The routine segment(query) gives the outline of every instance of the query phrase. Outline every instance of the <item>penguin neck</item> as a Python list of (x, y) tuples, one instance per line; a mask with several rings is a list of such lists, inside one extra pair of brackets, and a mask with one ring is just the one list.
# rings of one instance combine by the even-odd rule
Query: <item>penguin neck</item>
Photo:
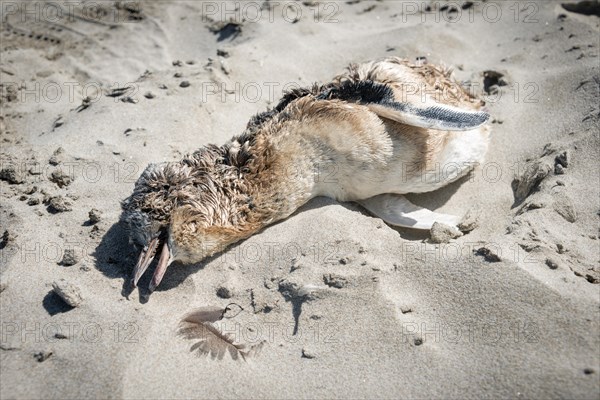
[(286, 218), (311, 199), (318, 195), (318, 167), (315, 161), (319, 158), (314, 149), (288, 136), (285, 141), (275, 141), (270, 140), (263, 142), (258, 141), (257, 150), (250, 164), (250, 169), (252, 173), (248, 175), (248, 182), (255, 209), (255, 220), (260, 222), (260, 229), (276, 221)]

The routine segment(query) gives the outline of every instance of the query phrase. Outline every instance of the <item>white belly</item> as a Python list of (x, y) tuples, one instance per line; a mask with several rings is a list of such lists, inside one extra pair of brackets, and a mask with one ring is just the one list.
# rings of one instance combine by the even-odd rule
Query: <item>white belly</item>
[(443, 149), (428, 165), (425, 170), (420, 171), (415, 175), (416, 167), (412, 164), (412, 171), (408, 171), (410, 165), (397, 172), (391, 177), (390, 181), (396, 183), (389, 189), (394, 189), (391, 193), (416, 193), (434, 191), (466, 175), (478, 165), (483, 163), (488, 146), (489, 138), (488, 128), (479, 128), (471, 131), (453, 132), (448, 133), (449, 137)]
[(418, 153), (410, 143), (402, 139), (393, 138), (394, 146), (393, 154), (389, 157), (385, 165), (370, 165), (340, 162), (336, 165), (328, 165), (325, 173), (321, 171), (315, 195), (323, 195), (345, 201), (364, 199), (385, 193), (395, 193), (400, 194), (429, 192), (440, 188), (464, 176), (479, 164), (483, 163), (489, 142), (489, 127), (482, 127), (471, 131), (448, 132), (448, 138), (444, 142), (443, 147), (429, 162), (424, 170), (420, 165), (424, 156)]

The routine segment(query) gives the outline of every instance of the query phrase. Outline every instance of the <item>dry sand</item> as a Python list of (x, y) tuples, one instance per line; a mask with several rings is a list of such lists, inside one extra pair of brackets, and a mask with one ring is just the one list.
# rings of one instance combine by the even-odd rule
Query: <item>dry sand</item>
[[(44, 3), (2, 2), (1, 62), (1, 234), (1, 289), (0, 398), (600, 398), (599, 279), (599, 17), (565, 11), (558, 1), (474, 2), (457, 9), (454, 2), (357, 2), (281, 2), (237, 3), (191, 2), (95, 3), (55, 6)], [(428, 243), (428, 233), (392, 228), (353, 204), (341, 204), (329, 199), (314, 199), (293, 216), (198, 266), (172, 265), (158, 291), (147, 300), (127, 285), (136, 257), (119, 225), (120, 201), (130, 193), (135, 181), (148, 162), (175, 160), (207, 143), (221, 144), (243, 130), (249, 117), (277, 101), (283, 88), (326, 81), (348, 64), (392, 55), (455, 65), (457, 77), (485, 95), (493, 120), (493, 136), (486, 162), (469, 177), (434, 193), (410, 196), (414, 203), (458, 216), (470, 212), (478, 219), (474, 231), (442, 245)], [(176, 335), (180, 317), (195, 306), (222, 306), (234, 302), (243, 307), (241, 314), (216, 324), (244, 344), (266, 341), (261, 353), (245, 362), (199, 358), (188, 350), (193, 343)], [(53, 291), (53, 283), (64, 284), (78, 307), (70, 308)], [(314, 289), (303, 300), (289, 293), (307, 285)], [(129, 86), (134, 89), (124, 94), (112, 89)]]

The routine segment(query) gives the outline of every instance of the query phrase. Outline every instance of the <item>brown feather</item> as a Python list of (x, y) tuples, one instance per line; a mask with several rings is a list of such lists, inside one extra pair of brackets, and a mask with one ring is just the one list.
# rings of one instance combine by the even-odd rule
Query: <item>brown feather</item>
[(219, 307), (211, 306), (205, 306), (197, 309), (185, 315), (182, 319), (183, 322), (188, 322), (193, 323), (200, 324), (204, 322), (215, 322), (221, 319), (224, 315), (225, 309)]
[(246, 357), (258, 354), (264, 343), (264, 341), (248, 347), (244, 344), (234, 342), (234, 336), (222, 332), (211, 323), (221, 319), (227, 309), (209, 306), (200, 308), (189, 313), (184, 316), (180, 323), (178, 334), (187, 339), (199, 340), (190, 347), (190, 352), (196, 352), (198, 356), (206, 356), (210, 354), (212, 359), (222, 360), (227, 351), (234, 361), (241, 357), (245, 361)]

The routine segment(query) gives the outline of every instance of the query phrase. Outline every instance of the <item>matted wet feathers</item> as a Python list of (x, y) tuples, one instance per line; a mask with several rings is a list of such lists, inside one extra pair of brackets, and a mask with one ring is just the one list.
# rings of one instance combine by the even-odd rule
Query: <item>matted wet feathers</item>
[[(402, 183), (393, 177), (404, 161), (423, 169), (433, 162), (449, 162), (455, 159), (471, 161), (482, 158), (487, 147), (488, 129), (475, 130), (489, 118), (477, 100), (473, 100), (450, 76), (450, 71), (433, 66), (412, 64), (405, 60), (390, 58), (353, 66), (327, 84), (288, 91), (273, 109), (252, 118), (245, 131), (221, 146), (208, 145), (176, 162), (151, 164), (137, 181), (133, 194), (123, 202), (122, 220), (127, 224), (130, 241), (141, 249), (135, 270), (141, 275), (153, 257), (150, 252), (160, 248), (164, 269), (172, 262), (196, 263), (257, 232), (273, 222), (286, 218), (315, 195), (325, 195), (344, 201), (360, 201), (384, 193), (404, 193), (434, 190), (459, 176), (427, 182), (421, 181), (418, 169)], [(314, 163), (343, 165), (346, 170), (335, 183), (314, 180)], [(383, 166), (389, 181), (379, 183), (374, 177)], [(420, 83), (416, 93), (408, 93), (406, 83)], [(439, 101), (429, 93), (438, 94), (447, 90), (451, 95)], [(465, 131), (456, 135), (447, 131)], [(455, 153), (443, 152), (446, 147)], [(171, 252), (163, 256), (162, 251)]]

